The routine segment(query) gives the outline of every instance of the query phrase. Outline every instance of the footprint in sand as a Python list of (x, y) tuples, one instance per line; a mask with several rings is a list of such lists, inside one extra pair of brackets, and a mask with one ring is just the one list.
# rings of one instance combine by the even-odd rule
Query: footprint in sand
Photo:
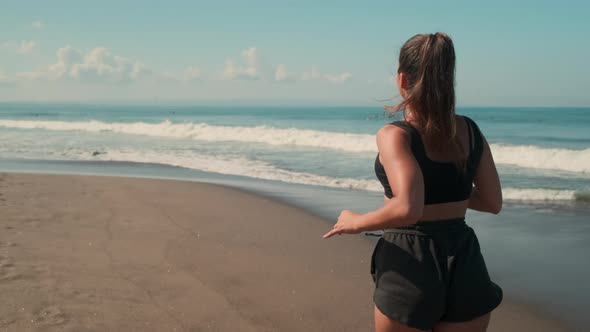
[(2, 328), (12, 324), (16, 322), (17, 320), (16, 318), (12, 317), (3, 317), (1, 318), (0, 319), (0, 331), (6, 331), (2, 329)]
[(0, 241), (0, 248), (5, 248), (16, 247), (17, 245), (16, 243), (10, 242), (6, 242)]
[(10, 258), (6, 256), (0, 256), (0, 282), (14, 280), (20, 278), (20, 274), (18, 273), (17, 272), (15, 267)]
[(22, 222), (29, 226), (29, 227), (38, 228), (40, 225), (40, 219), (38, 218), (32, 218), (29, 217), (22, 219)]
[(10, 258), (6, 256), (0, 256), (0, 268), (13, 267), (14, 265), (12, 263)]
[(55, 305), (51, 305), (43, 308), (39, 310), (34, 313), (34, 317), (32, 318), (32, 322), (43, 325), (58, 325), (62, 324), (66, 322), (66, 316), (59, 306)]

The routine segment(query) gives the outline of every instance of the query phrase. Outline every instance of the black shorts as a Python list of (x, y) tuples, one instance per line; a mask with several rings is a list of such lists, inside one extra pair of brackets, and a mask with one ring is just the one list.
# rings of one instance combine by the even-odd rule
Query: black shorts
[(411, 226), (387, 230), (377, 244), (372, 257), (371, 270), (375, 283), (374, 302), (378, 309), (386, 316), (405, 325), (422, 330), (430, 330), (438, 321), (457, 322), (469, 321), (491, 311), (499, 305), (502, 300), (502, 289), (491, 281), (483, 258), (477, 238), (472, 228), (466, 225), (464, 219), (453, 219), (443, 221), (421, 222)]

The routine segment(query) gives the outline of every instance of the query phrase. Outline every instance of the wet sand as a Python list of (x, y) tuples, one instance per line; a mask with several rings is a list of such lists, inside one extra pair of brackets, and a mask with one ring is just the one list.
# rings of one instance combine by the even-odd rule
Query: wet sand
[[(0, 284), (0, 331), (350, 331), (372, 331), (372, 282), (368, 272), (372, 243), (361, 236), (344, 236), (328, 240), (320, 239), (331, 224), (302, 210), (268, 198), (226, 187), (182, 181), (82, 176), (14, 174), (1, 173), (0, 178)], [(489, 331), (567, 331), (560, 323), (545, 318), (530, 307), (505, 301), (493, 316)]]

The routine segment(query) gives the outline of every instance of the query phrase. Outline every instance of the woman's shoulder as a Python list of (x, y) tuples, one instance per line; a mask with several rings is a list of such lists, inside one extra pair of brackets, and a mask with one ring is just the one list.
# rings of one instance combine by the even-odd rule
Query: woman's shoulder
[(377, 136), (393, 136), (408, 133), (410, 128), (410, 126), (407, 122), (403, 121), (395, 121), (387, 123), (377, 132)]
[(471, 117), (470, 117), (466, 115), (460, 114), (455, 114), (456, 118), (462, 119), (466, 122), (476, 123), (475, 122)]
[(400, 144), (407, 144), (411, 143), (411, 133), (402, 125), (396, 124), (399, 122), (404, 122), (402, 121), (396, 121), (385, 125), (377, 132), (376, 137), (378, 147), (382, 147), (395, 145)]
[(396, 121), (390, 122), (384, 125), (381, 129), (392, 130), (392, 128), (398, 128), (394, 130), (401, 130), (405, 132), (410, 133), (414, 130), (413, 126), (408, 122), (404, 120), (398, 120)]
[(462, 118), (465, 122), (467, 126), (472, 128), (475, 132), (481, 134), (481, 131), (479, 127), (475, 121), (469, 117), (465, 115), (461, 115), (457, 114), (456, 116)]

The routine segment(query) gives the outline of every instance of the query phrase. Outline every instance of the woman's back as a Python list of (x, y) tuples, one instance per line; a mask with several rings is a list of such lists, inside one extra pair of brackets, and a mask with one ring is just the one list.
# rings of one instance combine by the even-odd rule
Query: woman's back
[[(456, 139), (459, 149), (429, 149), (422, 138), (420, 130), (407, 121), (398, 121), (391, 124), (405, 131), (410, 138), (412, 152), (421, 170), (424, 181), (424, 205), (422, 221), (442, 220), (464, 216), (469, 204), (473, 183), (476, 176), (485, 150), (487, 145), (477, 125), (469, 118), (461, 116), (455, 116), (456, 132)], [(375, 171), (378, 178), (384, 186), (386, 199), (393, 197), (390, 184), (378, 154), (375, 163)], [(463, 155), (457, 155), (457, 151), (461, 151)]]

